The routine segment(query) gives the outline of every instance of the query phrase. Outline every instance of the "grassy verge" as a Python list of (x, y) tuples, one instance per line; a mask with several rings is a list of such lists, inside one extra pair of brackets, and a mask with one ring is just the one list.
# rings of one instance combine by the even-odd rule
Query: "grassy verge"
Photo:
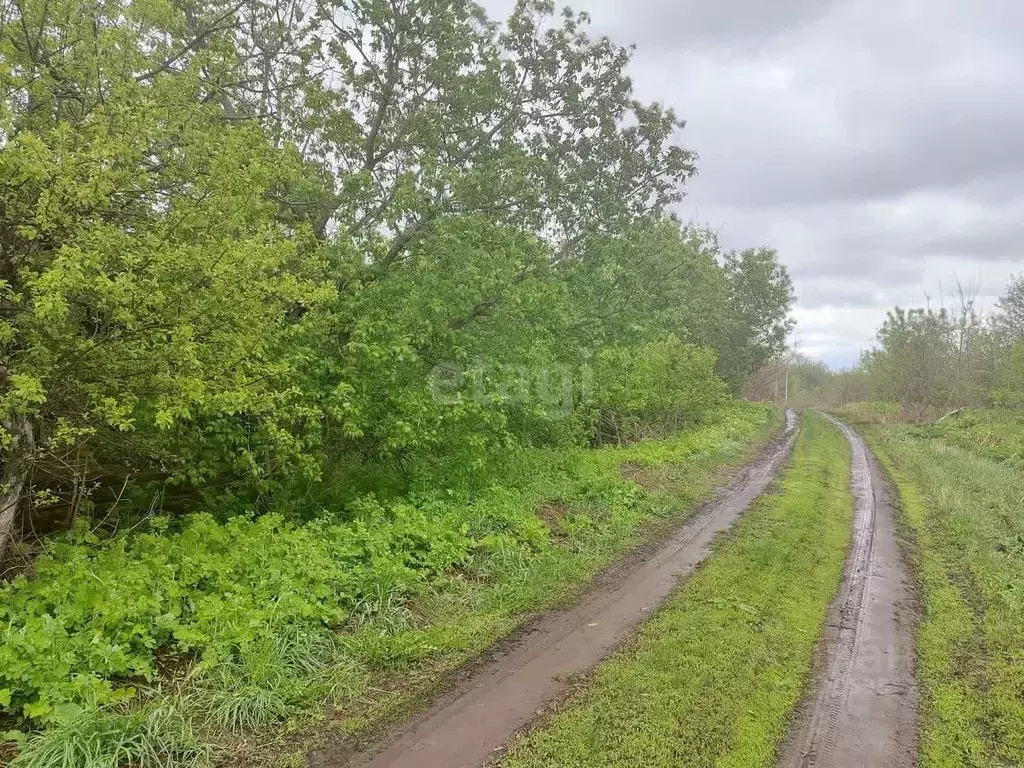
[(937, 426), (915, 427), (890, 423), (861, 425), (870, 443), (899, 489), (902, 521), (913, 544), (924, 610), (918, 637), (918, 675), (921, 692), (920, 723), (920, 763), (923, 768), (1017, 766), (1024, 763), (1024, 567), (1024, 413), (970, 412)]
[(812, 666), (815, 643), (840, 580), (851, 533), (853, 501), (849, 486), (849, 447), (840, 432), (813, 413), (805, 417), (803, 430), (776, 494), (762, 497), (716, 548), (715, 553), (642, 629), (634, 640), (599, 668), (593, 680), (548, 724), (514, 743), (504, 764), (510, 768), (533, 768), (537, 766), (708, 766), (744, 768), (772, 765), (791, 712), (800, 698)]
[[(177, 533), (155, 531), (110, 542), (79, 538), (57, 543), (40, 562), (35, 579), (24, 579), (6, 588), (0, 660), (6, 659), (0, 696), (39, 713), (40, 730), (25, 721), (6, 749), (21, 752), (12, 765), (85, 767), (301, 764), (301, 754), (326, 736), (367, 734), (411, 709), (449, 672), (524, 622), (532, 613), (571, 599), (604, 566), (638, 543), (677, 523), (714, 492), (726, 469), (749, 460), (779, 427), (780, 415), (762, 407), (736, 405), (711, 424), (686, 431), (672, 440), (595, 451), (531, 452), (497, 474), (494, 486), (466, 501), (373, 505), (365, 517), (319, 520), (306, 525), (240, 520), (222, 526), (208, 519)], [(128, 660), (136, 674), (115, 674)]]

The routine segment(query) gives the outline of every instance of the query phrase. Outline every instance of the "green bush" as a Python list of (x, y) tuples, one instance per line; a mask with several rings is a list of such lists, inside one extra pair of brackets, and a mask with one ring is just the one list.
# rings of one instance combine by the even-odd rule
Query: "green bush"
[(597, 357), (596, 403), (599, 410), (599, 438), (620, 443), (650, 436), (664, 436), (689, 423), (698, 423), (720, 407), (729, 397), (726, 385), (715, 373), (716, 356), (713, 350), (701, 348), (682, 342), (673, 335), (662, 340), (635, 347), (616, 346), (602, 350)]
[[(516, 583), (545, 554), (557, 546), (624, 536), (652, 511), (642, 491), (618, 472), (622, 460), (653, 468), (735, 448), (770, 419), (768, 406), (736, 405), (718, 411), (710, 423), (667, 441), (593, 451), (538, 450), (519, 453), (514, 461), (493, 469), (494, 484), (474, 494), (438, 492), (411, 500), (365, 497), (350, 503), (345, 518), (322, 516), (302, 525), (278, 515), (240, 516), (221, 522), (204, 513), (179, 521), (151, 518), (145, 530), (102, 537), (81, 522), (72, 533), (50, 540), (32, 572), (0, 588), (0, 707), (41, 724), (56, 724), (65, 705), (117, 705), (134, 696), (134, 690), (161, 679), (160, 658), (184, 660), (203, 688), (238, 691), (250, 704), (235, 712), (224, 698), (208, 697), (200, 708), (228, 727), (280, 713), (327, 684), (321, 680), (290, 688), (269, 673), (266, 658), (283, 659), (268, 666), (284, 669), (314, 656), (336, 659), (329, 665), (341, 669), (352, 659), (373, 669), (411, 663), (432, 648), (406, 604), (457, 573), (492, 581), (514, 573)], [(560, 543), (534, 510), (550, 499), (566, 507)], [(341, 657), (326, 636), (344, 627)], [(355, 685), (348, 677), (331, 685)]]
[(994, 393), (994, 398), (998, 404), (1011, 408), (1024, 408), (1024, 341), (1017, 344), (1008, 354), (1002, 369), (999, 380), (999, 389)]

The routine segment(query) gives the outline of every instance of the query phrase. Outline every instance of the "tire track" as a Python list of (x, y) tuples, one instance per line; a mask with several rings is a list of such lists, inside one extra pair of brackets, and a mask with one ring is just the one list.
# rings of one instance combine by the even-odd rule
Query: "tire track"
[(605, 573), (582, 601), (573, 607), (547, 614), (518, 634), (515, 642), (501, 643), (440, 695), (424, 713), (391, 729), (379, 744), (355, 756), (342, 744), (310, 754), (309, 763), (314, 768), (361, 766), (405, 768), (475, 768), (489, 762), (515, 732), (529, 724), (546, 705), (562, 696), (569, 678), (592, 668), (619, 646), (642, 621), (669, 596), (679, 583), (708, 555), (713, 540), (739, 517), (767, 488), (791, 451), (798, 428), (796, 414), (789, 410), (785, 432), (724, 491), (660, 544), (642, 549)]
[(916, 765), (916, 692), (913, 636), (916, 608), (896, 539), (893, 515), (879, 466), (859, 435), (846, 425), (829, 417), (849, 440), (852, 451), (851, 466), (853, 489), (856, 502), (853, 539), (841, 588), (833, 602), (819, 655), (815, 684), (799, 711), (779, 762), (780, 768), (906, 768)]

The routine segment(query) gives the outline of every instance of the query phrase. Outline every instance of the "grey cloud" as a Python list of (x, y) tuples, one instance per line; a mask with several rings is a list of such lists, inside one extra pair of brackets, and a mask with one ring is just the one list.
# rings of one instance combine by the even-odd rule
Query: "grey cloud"
[(594, 16), (596, 33), (608, 35), (623, 42), (632, 42), (649, 49), (669, 49), (685, 47), (722, 46), (750, 47), (789, 33), (794, 29), (811, 23), (826, 14), (832, 4), (821, 0), (777, 0), (773, 2), (752, 2), (748, 0), (720, 0), (714, 3), (703, 0), (683, 0), (660, 2), (617, 2), (613, 0), (598, 0), (584, 4)]
[[(593, 16), (595, 32), (638, 47), (631, 70), (639, 98), (666, 102), (688, 121), (679, 141), (700, 153), (700, 174), (691, 184), (680, 215), (717, 228), (727, 248), (770, 244), (790, 267), (800, 301), (796, 313), (801, 350), (832, 364), (851, 363), (871, 344), (889, 306), (948, 302), (958, 279), (976, 285), (981, 306), (990, 308), (1012, 274), (1024, 271), (1024, 4), (1017, 0), (785, 0), (724, 0), (718, 3), (664, 0), (567, 0)], [(491, 0), (503, 14), (511, 0)]]
[[(769, 61), (748, 70), (724, 62), (699, 69), (686, 104), (680, 108), (689, 125), (679, 138), (702, 153), (701, 176), (695, 187), (708, 202), (738, 202), (757, 205), (807, 204), (894, 194), (915, 189), (969, 183), (1024, 172), (1024, 100), (1017, 72), (983, 72), (936, 84), (923, 83), (903, 91), (886, 85), (849, 90), (802, 87), (795, 71)], [(639, 60), (638, 81), (649, 69), (665, 70), (663, 64)], [(773, 70), (780, 82), (771, 84)]]

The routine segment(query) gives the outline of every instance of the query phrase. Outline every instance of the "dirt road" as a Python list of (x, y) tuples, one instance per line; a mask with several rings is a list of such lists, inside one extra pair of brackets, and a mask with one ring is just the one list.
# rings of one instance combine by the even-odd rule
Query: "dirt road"
[(501, 647), (458, 684), (440, 696), (424, 714), (393, 729), (373, 750), (351, 757), (326, 749), (309, 756), (312, 768), (359, 766), (406, 768), (475, 768), (489, 761), (515, 731), (530, 723), (543, 706), (563, 694), (566, 678), (592, 668), (618, 646), (708, 554), (712, 541), (764, 492), (791, 451), (797, 428), (796, 414), (788, 412), (786, 431), (727, 489), (658, 546), (641, 551), (607, 573), (582, 601), (572, 608), (547, 614), (521, 634), (518, 642)]
[(852, 470), (856, 506), (854, 540), (840, 591), (833, 603), (819, 659), (819, 668), (814, 687), (799, 711), (779, 764), (780, 768), (907, 768), (915, 765), (915, 730), (917, 697), (914, 673), (914, 598), (897, 545), (893, 515), (879, 467), (859, 435), (837, 421), (852, 446)]

